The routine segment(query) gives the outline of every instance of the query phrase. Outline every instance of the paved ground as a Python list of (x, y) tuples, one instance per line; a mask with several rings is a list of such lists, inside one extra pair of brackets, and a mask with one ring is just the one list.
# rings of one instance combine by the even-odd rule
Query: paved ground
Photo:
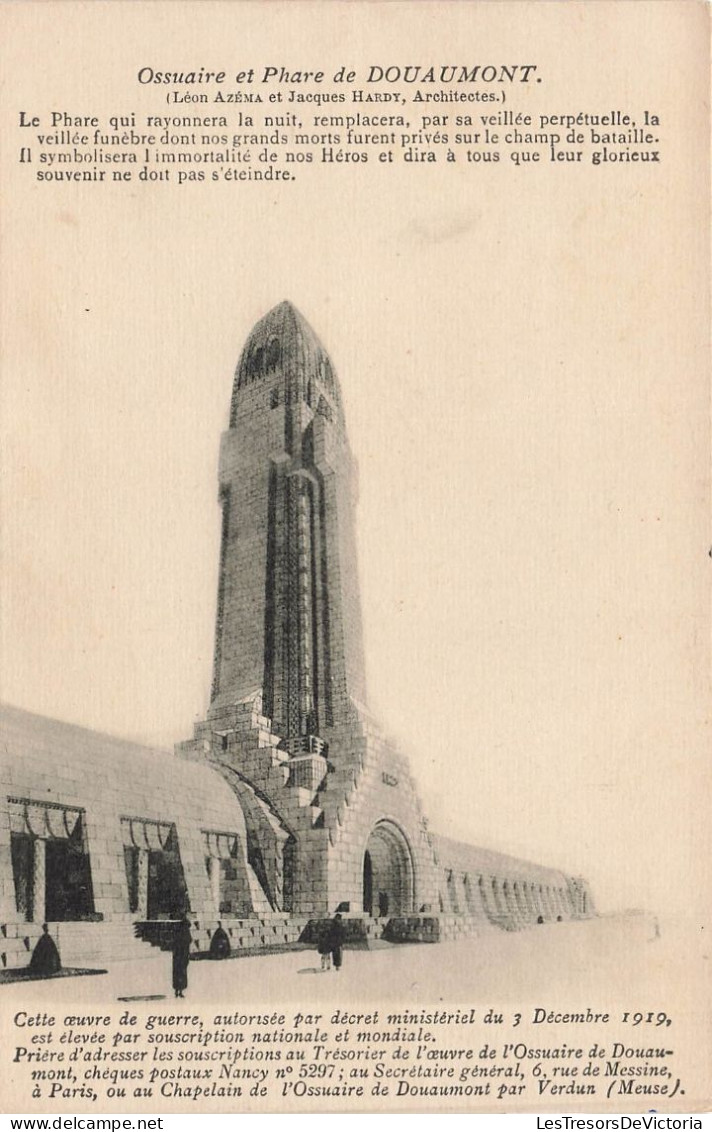
[[(659, 927), (654, 917), (640, 913), (576, 923), (543, 925), (518, 934), (496, 931), (453, 943), (391, 946), (370, 951), (346, 951), (341, 972), (321, 973), (316, 951), (301, 951), (217, 962), (199, 961), (190, 964), (186, 1004), (241, 1003), (362, 1002), (487, 1003), (539, 1002), (543, 997), (560, 1004), (567, 996), (579, 1003), (596, 999), (604, 1003), (627, 1001), (636, 1009), (636, 994), (660, 999), (673, 971), (695, 964), (695, 937), (676, 928)], [(22, 1004), (114, 1001), (131, 996), (162, 995), (172, 1000), (170, 955), (147, 948), (144, 962), (117, 963), (104, 975), (0, 986), (0, 1000), (7, 1010), (14, 1001)]]

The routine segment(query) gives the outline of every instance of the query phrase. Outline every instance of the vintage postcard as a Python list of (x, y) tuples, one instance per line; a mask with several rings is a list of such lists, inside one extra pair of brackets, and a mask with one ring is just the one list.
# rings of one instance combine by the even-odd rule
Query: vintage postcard
[(709, 860), (709, 295), (708, 8), (695, 2), (382, 2), (23, 2), (2, 4), (2, 761), (0, 765), (0, 1048), (3, 1113), (80, 1114), (356, 1113), (647, 1113), (655, 1129), (672, 1113), (697, 1129), (710, 1101)]

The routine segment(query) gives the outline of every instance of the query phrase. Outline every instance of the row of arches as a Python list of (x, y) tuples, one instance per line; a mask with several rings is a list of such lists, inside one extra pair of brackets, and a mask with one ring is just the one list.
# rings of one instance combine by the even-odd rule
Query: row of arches
[[(560, 883), (545, 883), (529, 879), (513, 879), (484, 874), (446, 869), (439, 897), (440, 912), (484, 918), (492, 924), (512, 930), (534, 924), (567, 920), (588, 914), (585, 889), (562, 879)], [(411, 914), (416, 910), (416, 881), (413, 854), (407, 837), (395, 822), (384, 818), (375, 825), (367, 841), (363, 859), (363, 912), (381, 917)]]
[(491, 922), (500, 926), (514, 928), (533, 923), (571, 919), (578, 914), (585, 914), (585, 909), (577, 906), (578, 902), (567, 885), (546, 884), (531, 881), (503, 879), (493, 876), (478, 875), (475, 880), (469, 873), (457, 873), (453, 870), (445, 870), (445, 889), (440, 898), (440, 911), (457, 914), (484, 915)]

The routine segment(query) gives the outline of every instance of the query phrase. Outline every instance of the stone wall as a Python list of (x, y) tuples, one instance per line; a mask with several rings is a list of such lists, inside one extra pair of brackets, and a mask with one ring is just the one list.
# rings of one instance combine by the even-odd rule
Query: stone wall
[[(148, 867), (149, 846), (170, 839), (180, 862), (191, 910), (196, 916), (220, 916), (220, 894), (233, 915), (254, 911), (252, 893), (261, 891), (247, 862), (246, 828), (239, 802), (219, 774), (209, 767), (192, 764), (164, 751), (141, 747), (106, 735), (5, 707), (0, 714), (3, 737), (3, 754), (0, 772), (0, 920), (3, 941), (37, 937), (45, 914), (42, 865), (48, 841), (65, 838), (62, 823), (80, 816), (84, 847), (89, 860), (92, 916), (105, 920), (145, 919), (147, 909), (131, 909), (125, 849), (135, 855), (138, 872)], [(35, 864), (33, 908), (18, 912), (11, 854), (11, 832), (30, 842)], [(0, 950), (7, 966), (16, 946), (2, 943)]]
[(540, 923), (586, 917), (594, 912), (590, 891), (584, 879), (495, 852), (436, 836), (434, 846), (438, 864), (440, 884), (440, 911), (446, 914), (471, 917), (474, 927), (490, 924), (509, 930), (515, 930)]

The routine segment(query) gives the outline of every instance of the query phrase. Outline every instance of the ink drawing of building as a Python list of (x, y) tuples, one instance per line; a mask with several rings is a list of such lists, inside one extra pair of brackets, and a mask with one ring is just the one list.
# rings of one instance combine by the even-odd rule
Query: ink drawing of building
[(407, 760), (368, 710), (355, 541), (355, 478), (339, 383), (330, 358), (306, 320), (286, 301), (256, 323), (235, 372), (228, 427), (220, 447), (219, 492), (222, 519), (212, 692), (206, 717), (172, 755), (9, 708), (3, 712), (4, 756), (0, 777), (1, 962), (8, 968), (24, 965), (45, 920), (59, 937), (64, 959), (139, 953), (147, 944), (134, 937), (134, 924), (162, 924), (189, 908), (195, 952), (205, 951), (220, 919), (235, 950), (293, 943), (340, 906), (355, 936), (434, 941), (487, 930), (516, 930), (543, 922), (591, 915), (591, 896), (582, 878), (439, 837), (431, 831)]

